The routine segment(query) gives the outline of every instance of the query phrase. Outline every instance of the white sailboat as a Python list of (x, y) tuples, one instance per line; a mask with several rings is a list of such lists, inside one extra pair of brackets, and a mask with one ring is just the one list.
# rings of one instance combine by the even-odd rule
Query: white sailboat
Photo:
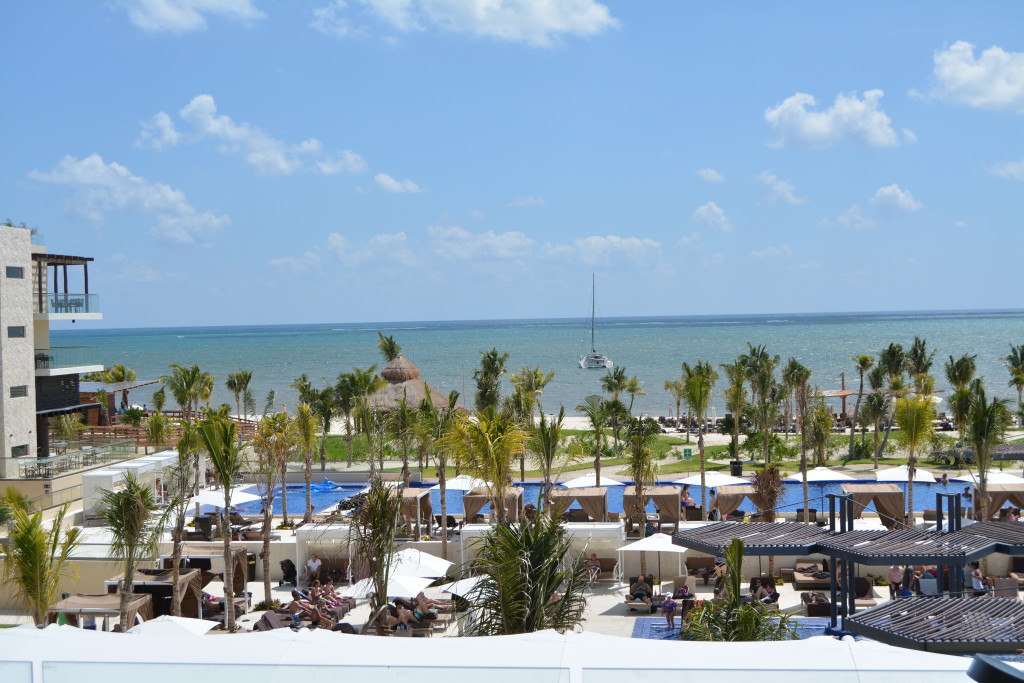
[(595, 341), (596, 298), (596, 282), (592, 276), (591, 337), (591, 352), (579, 357), (579, 366), (583, 369), (609, 369), (615, 365), (609, 357), (605, 354), (597, 351)]

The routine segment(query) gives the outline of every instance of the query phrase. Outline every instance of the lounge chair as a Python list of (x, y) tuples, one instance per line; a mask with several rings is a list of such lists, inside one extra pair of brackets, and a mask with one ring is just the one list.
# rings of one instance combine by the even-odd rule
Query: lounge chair
[(686, 507), (686, 521), (702, 521), (702, 507)]
[(688, 575), (696, 577), (698, 576), (703, 577), (704, 585), (708, 585), (709, 581), (715, 570), (715, 558), (710, 556), (703, 557), (687, 557), (686, 564)]
[(809, 558), (802, 558), (795, 561), (793, 582), (795, 590), (806, 590), (812, 588), (822, 588), (830, 586), (830, 577), (824, 568), (825, 564), (821, 561)]
[(635, 610), (648, 611), (654, 614), (662, 601), (662, 596), (654, 590), (654, 579), (653, 575), (647, 575), (646, 582), (653, 587), (650, 605), (642, 600), (632, 600), (628, 588), (641, 577), (637, 576), (629, 577), (627, 584), (627, 599), (625, 603), (627, 612)]
[(263, 520), (252, 519), (243, 517), (237, 512), (231, 512), (229, 516), (229, 522), (231, 526), (249, 527), (259, 523)]
[(831, 604), (825, 593), (821, 592), (803, 592), (801, 595), (801, 600), (804, 607), (805, 616), (812, 617), (829, 617), (831, 614)]
[(1024, 556), (1015, 556), (1010, 558), (1011, 561), (1010, 570), (1008, 577), (1017, 580), (1019, 589), (1020, 588), (1024, 587)]
[[(617, 560), (614, 558), (598, 558), (600, 565), (600, 569), (597, 578), (598, 581), (607, 580), (614, 580), (615, 576), (615, 572), (617, 565)], [(584, 556), (580, 558), (580, 563), (585, 565), (590, 557)]]
[(874, 593), (874, 585), (873, 580), (867, 577), (855, 577), (855, 606), (857, 609), (873, 607), (877, 605)]
[(1018, 599), (1018, 583), (1016, 578), (994, 578), (992, 583), (993, 589), (993, 597), (1000, 598), (1005, 598)]

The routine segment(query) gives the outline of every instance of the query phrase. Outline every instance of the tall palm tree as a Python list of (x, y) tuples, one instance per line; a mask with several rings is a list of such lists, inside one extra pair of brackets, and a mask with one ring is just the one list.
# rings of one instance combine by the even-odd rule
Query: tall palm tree
[(822, 398), (816, 397), (810, 405), (806, 419), (805, 429), (808, 442), (815, 452), (817, 466), (827, 466), (826, 452), (832, 432), (834, 421), (829, 407)]
[(4, 580), (18, 601), (28, 608), (37, 627), (45, 627), (50, 607), (55, 603), (62, 579), (74, 575), (74, 566), (69, 559), (81, 541), (82, 528), (72, 526), (65, 528), (64, 521), (70, 504), (62, 506), (52, 520), (44, 520), (42, 512), (32, 512), (28, 500), (12, 487), (4, 491), (2, 502), (9, 511), (8, 534), (5, 545)]
[(699, 360), (687, 380), (687, 403), (691, 412), (697, 418), (698, 448), (700, 462), (702, 519), (706, 521), (708, 517), (706, 478), (706, 464), (704, 434), (704, 423), (709, 407), (713, 389), (719, 375), (710, 364)]
[[(646, 489), (655, 484), (657, 477), (657, 466), (653, 451), (653, 447), (660, 433), (660, 426), (653, 418), (631, 418), (626, 430), (627, 447), (626, 452), (626, 469), (634, 482), (635, 490), (636, 509), (625, 511), (631, 518), (641, 520), (641, 527), (646, 520), (646, 515), (644, 511)], [(647, 576), (647, 568), (646, 553), (640, 552), (640, 576)]]
[(762, 439), (762, 456), (765, 467), (770, 464), (771, 435), (779, 417), (781, 406), (785, 391), (775, 378), (775, 371), (780, 361), (780, 357), (770, 355), (764, 346), (755, 347), (748, 343), (748, 354), (741, 357), (746, 368), (752, 395), (751, 416)]
[(1010, 353), (1002, 359), (1010, 374), (1009, 386), (1016, 389), (1018, 396), (1017, 408), (1020, 413), (1020, 424), (1024, 427), (1024, 344), (1015, 346), (1010, 344)]
[(184, 541), (184, 530), (190, 505), (190, 500), (196, 489), (195, 472), (191, 464), (190, 452), (195, 449), (195, 445), (198, 435), (194, 427), (186, 426), (183, 431), (178, 444), (178, 458), (175, 464), (164, 473), (164, 482), (168, 489), (167, 510), (171, 522), (172, 560), (172, 598), (171, 613), (175, 616), (181, 616), (181, 603), (183, 596), (178, 584), (181, 562), (181, 545)]
[(499, 352), (497, 348), (493, 348), (486, 352), (481, 351), (481, 367), (473, 372), (473, 378), (476, 383), (475, 405), (478, 411), (488, 408), (497, 409), (501, 401), (500, 382), (501, 377), (505, 372), (505, 366), (510, 354)]
[(549, 509), (551, 504), (551, 494), (560, 472), (556, 473), (556, 464), (562, 452), (564, 416), (565, 412), (564, 407), (560, 406), (558, 414), (550, 420), (542, 413), (540, 417), (540, 422), (535, 428), (528, 442), (528, 446), (539, 466), (543, 482), (542, 494), (538, 498), (538, 506), (541, 513)]
[[(258, 423), (253, 443), (256, 460), (255, 464), (262, 480), (259, 485), (260, 494), (263, 498), (263, 511), (262, 536), (263, 548), (260, 555), (263, 562), (264, 593), (268, 601), (271, 594), (270, 575), (271, 566), (270, 545), (272, 527), (273, 505), (276, 487), (280, 483), (283, 495), (286, 489), (286, 483), (282, 477), (282, 463), (287, 461), (288, 454), (291, 450), (294, 433), (294, 423), (284, 411), (264, 416)], [(287, 499), (282, 500), (282, 509), (286, 512)], [(308, 414), (308, 406), (300, 403), (299, 412), (304, 405)]]
[(235, 630), (233, 579), (233, 565), (231, 561), (231, 535), (225, 518), (231, 506), (232, 487), (245, 465), (243, 446), (238, 442), (236, 422), (216, 419), (204, 422), (198, 429), (213, 470), (222, 488), (224, 495), (224, 505), (220, 522), (222, 531), (225, 569), (224, 576), (224, 601), (226, 617), (226, 628), (230, 633)]
[(394, 444), (400, 452), (402, 460), (401, 478), (403, 487), (408, 485), (410, 476), (409, 461), (409, 453), (414, 444), (415, 434), (416, 410), (408, 404), (407, 395), (404, 394), (401, 400), (397, 403), (396, 407), (387, 412), (385, 420), (386, 429)]
[(348, 450), (347, 467), (351, 467), (353, 460), (353, 428), (356, 417), (355, 413), (356, 405), (356, 393), (353, 383), (354, 377), (349, 373), (341, 373), (338, 377), (334, 390), (334, 402), (339, 413), (344, 416), (345, 422), (346, 439)]
[[(458, 410), (459, 393), (454, 390), (450, 392), (445, 406), (435, 406), (430, 398), (429, 385), (418, 409), (419, 414), (416, 423), (416, 434), (421, 446), (429, 455), (433, 455), (436, 463), (440, 502), (441, 519), (447, 524), (447, 466), (449, 450), (442, 440), (447, 433)], [(448, 534), (446, 529), (442, 536), (442, 558), (447, 560), (448, 546)]]
[(808, 399), (810, 391), (810, 384), (811, 370), (798, 363), (794, 367), (792, 358), (787, 366), (791, 375), (790, 379), (795, 388), (796, 407), (800, 432), (800, 467), (802, 479), (802, 486), (804, 517), (805, 522), (810, 522), (809, 501), (809, 490), (807, 478), (807, 451)]
[(626, 368), (622, 366), (617, 366), (612, 369), (601, 378), (600, 382), (603, 391), (609, 394), (612, 400), (617, 400), (621, 393), (625, 392), (628, 381)]
[(584, 399), (583, 403), (576, 406), (576, 410), (582, 412), (587, 419), (594, 434), (594, 441), (595, 447), (594, 456), (595, 486), (600, 486), (601, 468), (601, 460), (604, 438), (604, 431), (607, 427), (608, 415), (606, 403), (600, 395), (590, 395)]
[(492, 506), (499, 523), (508, 522), (509, 512), (506, 508), (506, 496), (511, 480), (512, 461), (519, 456), (524, 446), (526, 434), (521, 425), (505, 413), (498, 413), (492, 407), (481, 411), (475, 411), (472, 420), (468, 415), (460, 414), (453, 420), (447, 435), (442, 440), (461, 464), (462, 469), (471, 475), (486, 481)]
[(908, 464), (908, 482), (907, 511), (908, 523), (912, 528), (914, 524), (914, 488), (913, 484), (917, 452), (920, 447), (927, 442), (933, 432), (932, 422), (935, 416), (930, 395), (915, 395), (901, 398), (896, 400), (895, 417), (900, 427), (899, 440), (909, 449)]
[(973, 399), (973, 393), (970, 387), (976, 372), (976, 355), (964, 354), (956, 360), (951, 354), (944, 367), (946, 377), (952, 388), (952, 393), (948, 400), (949, 408), (961, 442), (965, 441), (965, 432), (969, 413)]
[(133, 592), (135, 570), (140, 562), (155, 559), (167, 517), (167, 511), (157, 517), (156, 512), (160, 509), (152, 487), (139, 481), (131, 472), (124, 474), (123, 487), (116, 491), (102, 490), (100, 496), (100, 513), (106, 527), (110, 530), (112, 539), (109, 548), (110, 558), (122, 560), (123, 575), (119, 585), (120, 603), (120, 624), (122, 632), (126, 632), (132, 625), (128, 623), (128, 608)]
[[(686, 391), (686, 387), (693, 372), (693, 368), (689, 363), (685, 361), (681, 363), (681, 370), (680, 381), (682, 382), (684, 389), (684, 394)], [(692, 415), (692, 408), (688, 407), (688, 411), (686, 417), (686, 442), (689, 443), (691, 437)]]
[(926, 340), (915, 336), (911, 349), (906, 353), (906, 369), (915, 383), (915, 392), (919, 394), (925, 393), (924, 389), (922, 376), (928, 375), (933, 364), (933, 360), (936, 353), (935, 350), (928, 351)]
[(783, 415), (785, 440), (787, 444), (792, 421), (793, 405), (799, 385), (800, 374), (803, 367), (795, 358), (790, 358), (786, 365), (783, 369), (781, 374), (782, 384), (784, 395), (784, 404)]
[[(537, 406), (540, 406), (539, 396), (543, 394), (543, 389), (554, 379), (555, 371), (550, 371), (545, 374), (539, 366), (533, 368), (520, 368), (518, 373), (510, 377), (514, 390), (515, 403), (519, 405), (519, 420), (525, 423), (526, 428), (532, 430), (535, 424), (535, 414)], [(523, 455), (520, 459), (520, 473), (521, 481), (525, 481), (525, 450)]]
[(170, 424), (166, 416), (159, 412), (155, 412), (145, 419), (145, 423), (147, 434), (147, 443), (152, 446), (158, 451), (165, 445), (170, 434)]
[[(326, 439), (329, 433), (332, 421), (338, 410), (338, 395), (334, 388), (324, 381), (327, 386), (311, 393), (309, 405), (314, 416), (318, 422), (319, 442), (319, 453), (321, 472), (326, 471)], [(375, 392), (381, 384), (375, 384)]]
[(374, 588), (370, 598), (370, 617), (364, 624), (364, 632), (372, 626), (379, 636), (388, 635), (387, 614), (388, 595), (387, 588), (394, 557), (396, 531), (402, 507), (402, 500), (397, 491), (375, 477), (370, 479), (370, 485), (363, 502), (353, 515), (353, 525), (358, 542), (356, 554), (360, 564), (366, 567)]
[[(879, 366), (884, 369), (888, 382), (888, 389), (891, 396), (895, 399), (899, 398), (904, 392), (903, 374), (907, 364), (906, 354), (900, 344), (890, 343), (879, 355)], [(895, 420), (893, 415), (887, 415), (886, 432), (876, 452), (875, 457), (876, 461), (884, 452)], [(894, 401), (890, 403), (893, 410), (895, 406)]]
[(212, 394), (214, 379), (213, 375), (202, 371), (197, 364), (186, 367), (176, 364), (170, 364), (171, 374), (162, 376), (158, 379), (175, 400), (183, 414), (183, 418), (186, 422), (191, 423), (200, 403), (204, 401), (208, 401)]
[(312, 409), (308, 404), (300, 403), (297, 408), (293, 422), (296, 442), (303, 455), (305, 491), (305, 500), (303, 522), (308, 524), (312, 519), (312, 455), (318, 442), (317, 435), (318, 421)]
[(850, 357), (859, 375), (859, 384), (857, 396), (851, 428), (849, 447), (849, 458), (852, 459), (854, 455), (855, 435), (859, 424), (861, 403), (863, 396), (865, 375), (874, 367), (875, 361), (872, 356), (865, 354)]
[(979, 514), (977, 518), (981, 521), (988, 519), (990, 513), (986, 508), (988, 501), (988, 472), (992, 463), (992, 452), (995, 446), (1003, 442), (1006, 430), (1012, 420), (1006, 400), (997, 398), (987, 399), (983, 383), (980, 379), (973, 382), (971, 388), (973, 398), (966, 426), (966, 441), (972, 445), (979, 484), (979, 493), (975, 503)]
[(664, 390), (671, 394), (675, 402), (675, 413), (677, 420), (681, 420), (681, 407), (685, 400), (685, 383), (681, 380), (665, 380), (664, 385)]
[(643, 389), (643, 387), (638, 378), (634, 376), (628, 380), (625, 390), (630, 396), (630, 401), (628, 407), (628, 412), (632, 415), (632, 408), (636, 397), (641, 396), (646, 396), (646, 393)]
[[(229, 374), (225, 384), (226, 388), (233, 393), (236, 404), (237, 415), (241, 418), (243, 417), (248, 418), (250, 406), (253, 402), (250, 387), (253, 375), (253, 370), (240, 370)], [(245, 405), (244, 415), (243, 413), (243, 401)]]
[(377, 365), (373, 365), (366, 369), (353, 367), (348, 376), (354, 402), (357, 429), (363, 432), (367, 442), (368, 450), (367, 454), (371, 477), (376, 476), (374, 456), (374, 439), (373, 418), (369, 403), (369, 397), (378, 391), (386, 382), (376, 374)]
[(377, 347), (385, 361), (385, 363), (389, 363), (399, 356), (401, 352), (401, 347), (395, 340), (393, 336), (389, 336), (385, 337), (380, 331), (377, 331), (378, 339)]
[(744, 364), (739, 359), (733, 363), (719, 365), (725, 371), (729, 382), (728, 387), (723, 390), (726, 410), (733, 414), (733, 421), (732, 436), (730, 446), (730, 454), (733, 459), (739, 459), (739, 433), (742, 414), (747, 404), (747, 392), (745, 387), (746, 371)]
[(155, 411), (159, 413), (162, 412), (166, 404), (166, 392), (165, 388), (161, 386), (161, 388), (154, 392), (152, 396), (152, 403)]

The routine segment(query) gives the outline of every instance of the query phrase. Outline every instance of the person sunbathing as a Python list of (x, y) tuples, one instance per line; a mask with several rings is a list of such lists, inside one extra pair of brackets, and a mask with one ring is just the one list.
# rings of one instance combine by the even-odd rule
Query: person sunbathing
[(597, 582), (601, 571), (601, 564), (595, 553), (592, 553), (586, 562), (586, 566), (588, 573), (589, 583), (593, 584)]
[(315, 603), (309, 602), (305, 600), (295, 591), (292, 592), (293, 600), (285, 606), (289, 613), (293, 615), (293, 620), (297, 617), (305, 616), (309, 618), (312, 624), (320, 626), (324, 628), (330, 628), (336, 623), (334, 618), (327, 609), (326, 600), (320, 599)]
[(452, 601), (448, 600), (435, 599), (426, 597), (425, 593), (421, 590), (415, 597), (413, 601), (416, 606), (421, 608), (422, 611), (427, 612), (434, 610), (441, 612), (451, 611), (453, 605)]
[(649, 605), (652, 603), (652, 590), (651, 585), (647, 582), (645, 577), (638, 577), (636, 581), (631, 584), (629, 592), (625, 601), (628, 602), (643, 602)]

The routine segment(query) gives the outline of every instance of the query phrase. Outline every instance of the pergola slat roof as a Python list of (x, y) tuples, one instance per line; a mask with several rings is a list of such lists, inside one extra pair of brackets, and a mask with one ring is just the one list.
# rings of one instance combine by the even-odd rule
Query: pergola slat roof
[(813, 552), (818, 543), (829, 536), (829, 532), (821, 527), (796, 523), (749, 523), (722, 522), (700, 527), (682, 530), (673, 534), (673, 543), (713, 555), (720, 555), (723, 548), (735, 538), (741, 539), (744, 543), (744, 554), (758, 556), (808, 554)]
[(901, 530), (887, 530), (853, 531), (835, 534), (818, 545), (818, 552), (865, 564), (889, 564), (896, 561), (905, 564), (962, 564), (978, 559), (994, 552), (992, 540), (963, 537), (951, 539), (952, 535), (905, 529)]
[(994, 545), (992, 552), (996, 552), (1014, 556), (1024, 555), (1024, 524), (996, 521), (986, 521), (970, 525), (946, 535), (947, 542), (956, 543), (961, 543), (965, 545), (980, 544), (987, 542)]
[(901, 599), (851, 615), (844, 619), (844, 628), (854, 633), (890, 644), (918, 650), (947, 653), (1014, 653), (1021, 648), (1021, 636), (1024, 632), (1024, 601), (1006, 598), (990, 598), (982, 599), (964, 598), (926, 597)]

